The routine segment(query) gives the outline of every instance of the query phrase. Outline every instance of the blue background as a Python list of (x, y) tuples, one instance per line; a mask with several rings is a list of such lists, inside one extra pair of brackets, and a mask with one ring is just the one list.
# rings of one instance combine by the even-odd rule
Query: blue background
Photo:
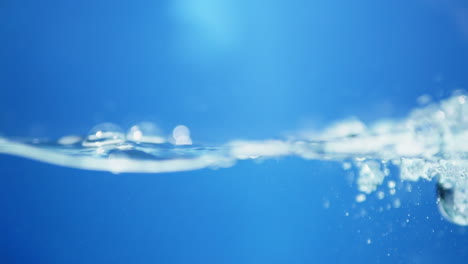
[[(113, 122), (127, 128), (140, 121), (154, 121), (168, 133), (177, 124), (188, 125), (196, 143), (221, 143), (237, 138), (260, 139), (280, 136), (284, 132), (307, 128), (319, 129), (337, 119), (355, 116), (367, 122), (379, 119), (404, 117), (416, 104), (417, 96), (428, 94), (437, 99), (450, 95), (452, 91), (468, 87), (468, 5), (461, 1), (446, 0), (344, 1), (179, 0), (167, 1), (52, 1), (2, 0), (0, 6), (0, 134), (10, 137), (58, 137), (69, 134), (84, 134), (97, 123)], [(356, 186), (339, 164), (286, 158), (258, 163), (245, 161), (231, 168), (166, 174), (115, 174), (69, 169), (3, 155), (0, 160), (0, 263), (362, 263), (466, 263), (468, 256), (468, 230), (442, 220), (437, 210), (434, 182), (417, 182), (408, 193), (403, 182), (396, 196), (380, 200), (371, 195), (365, 203), (355, 204)], [(402, 208), (386, 210), (396, 197), (401, 200)]]

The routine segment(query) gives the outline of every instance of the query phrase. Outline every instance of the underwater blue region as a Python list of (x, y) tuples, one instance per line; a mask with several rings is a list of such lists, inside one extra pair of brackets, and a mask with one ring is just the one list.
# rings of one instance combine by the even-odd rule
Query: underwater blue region
[[(248, 161), (223, 172), (207, 170), (165, 175), (132, 174), (116, 175), (63, 168), (11, 157), (1, 157), (2, 175), (1, 181), (2, 235), (0, 240), (3, 263), (150, 263), (154, 260), (163, 263), (326, 263), (332, 262), (427, 263), (443, 262), (464, 263), (468, 253), (463, 249), (467, 242), (465, 228), (455, 226), (441, 219), (434, 205), (434, 185), (429, 183), (420, 183), (415, 191), (398, 195), (402, 202), (401, 208), (378, 212), (378, 206), (386, 206), (386, 202), (371, 198), (366, 205), (353, 206), (355, 191), (343, 177), (340, 167), (333, 163), (309, 162), (293, 159), (285, 159), (280, 162), (268, 161), (261, 165)], [(367, 212), (364, 217), (359, 216), (363, 211)]]
[(78, 0), (0, 0), (0, 264), (99, 264), (106, 263), (157, 264), (384, 263), (432, 263), (467, 264), (468, 257), (468, 4), (462, 0), (404, 0), (382, 1), (295, 0), (285, 1), (247, 0)]

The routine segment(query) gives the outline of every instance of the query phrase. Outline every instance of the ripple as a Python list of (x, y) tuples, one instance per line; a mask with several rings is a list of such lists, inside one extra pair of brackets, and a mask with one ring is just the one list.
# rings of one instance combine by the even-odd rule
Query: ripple
[[(449, 220), (460, 225), (468, 225), (468, 107), (465, 94), (456, 94), (440, 102), (428, 104), (410, 112), (407, 118), (399, 120), (378, 120), (373, 124), (365, 124), (356, 119), (339, 122), (322, 131), (300, 131), (290, 135), (285, 139), (272, 139), (252, 141), (246, 140), (237, 140), (216, 146), (201, 146), (193, 143), (189, 127), (182, 125), (176, 126), (172, 131), (172, 136), (167, 139), (156, 125), (146, 122), (136, 124), (130, 128), (126, 134), (116, 125), (107, 122), (94, 127), (85, 137), (75, 136), (65, 136), (56, 141), (19, 141), (0, 137), (0, 153), (15, 155), (58, 165), (82, 169), (106, 171), (117, 173), (129, 173), (144, 172), (149, 173), (174, 172), (207, 168), (221, 168), (233, 166), (238, 160), (251, 159), (265, 159), (292, 156), (310, 160), (330, 160), (344, 163), (346, 171), (354, 168), (358, 175), (357, 185), (361, 193), (359, 201), (364, 202), (362, 198), (375, 191), (389, 174), (390, 168), (394, 171), (400, 171), (400, 180), (411, 181), (438, 179), (437, 188), (440, 212)], [(389, 190), (391, 195), (395, 193), (395, 186)]]

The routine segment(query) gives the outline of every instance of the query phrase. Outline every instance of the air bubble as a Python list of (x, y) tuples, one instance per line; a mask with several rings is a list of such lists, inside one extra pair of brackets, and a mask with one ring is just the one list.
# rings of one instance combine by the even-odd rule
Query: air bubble
[(135, 125), (130, 128), (127, 134), (127, 140), (140, 143), (153, 143), (158, 144), (165, 143), (166, 139), (162, 136), (162, 133), (160, 129), (154, 124), (150, 122), (142, 122)]
[(181, 125), (177, 125), (173, 130), (173, 131), (172, 135), (176, 145), (190, 145), (192, 144), (192, 140), (190, 136), (190, 131), (187, 126)]
[(366, 199), (366, 195), (364, 194), (358, 194), (355, 199), (356, 201), (356, 202), (360, 203), (365, 201)]
[(104, 123), (98, 125), (91, 129), (86, 138), (82, 144), (85, 147), (97, 147), (114, 144), (119, 144), (125, 142), (125, 136), (121, 128), (114, 124), (110, 123)]
[(379, 191), (377, 194), (377, 198), (380, 200), (381, 200), (385, 198), (385, 193), (383, 191)]
[(439, 210), (444, 217), (448, 220), (456, 224), (464, 226), (468, 226), (468, 180), (465, 178), (450, 178), (448, 179), (442, 179), (438, 181), (437, 188), (437, 193), (439, 202), (438, 204)]

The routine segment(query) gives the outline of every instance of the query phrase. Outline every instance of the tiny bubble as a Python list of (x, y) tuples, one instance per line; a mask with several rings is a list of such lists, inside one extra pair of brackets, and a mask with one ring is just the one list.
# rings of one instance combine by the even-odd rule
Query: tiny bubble
[(365, 201), (366, 199), (366, 195), (364, 194), (360, 194), (356, 196), (356, 202), (360, 203)]

